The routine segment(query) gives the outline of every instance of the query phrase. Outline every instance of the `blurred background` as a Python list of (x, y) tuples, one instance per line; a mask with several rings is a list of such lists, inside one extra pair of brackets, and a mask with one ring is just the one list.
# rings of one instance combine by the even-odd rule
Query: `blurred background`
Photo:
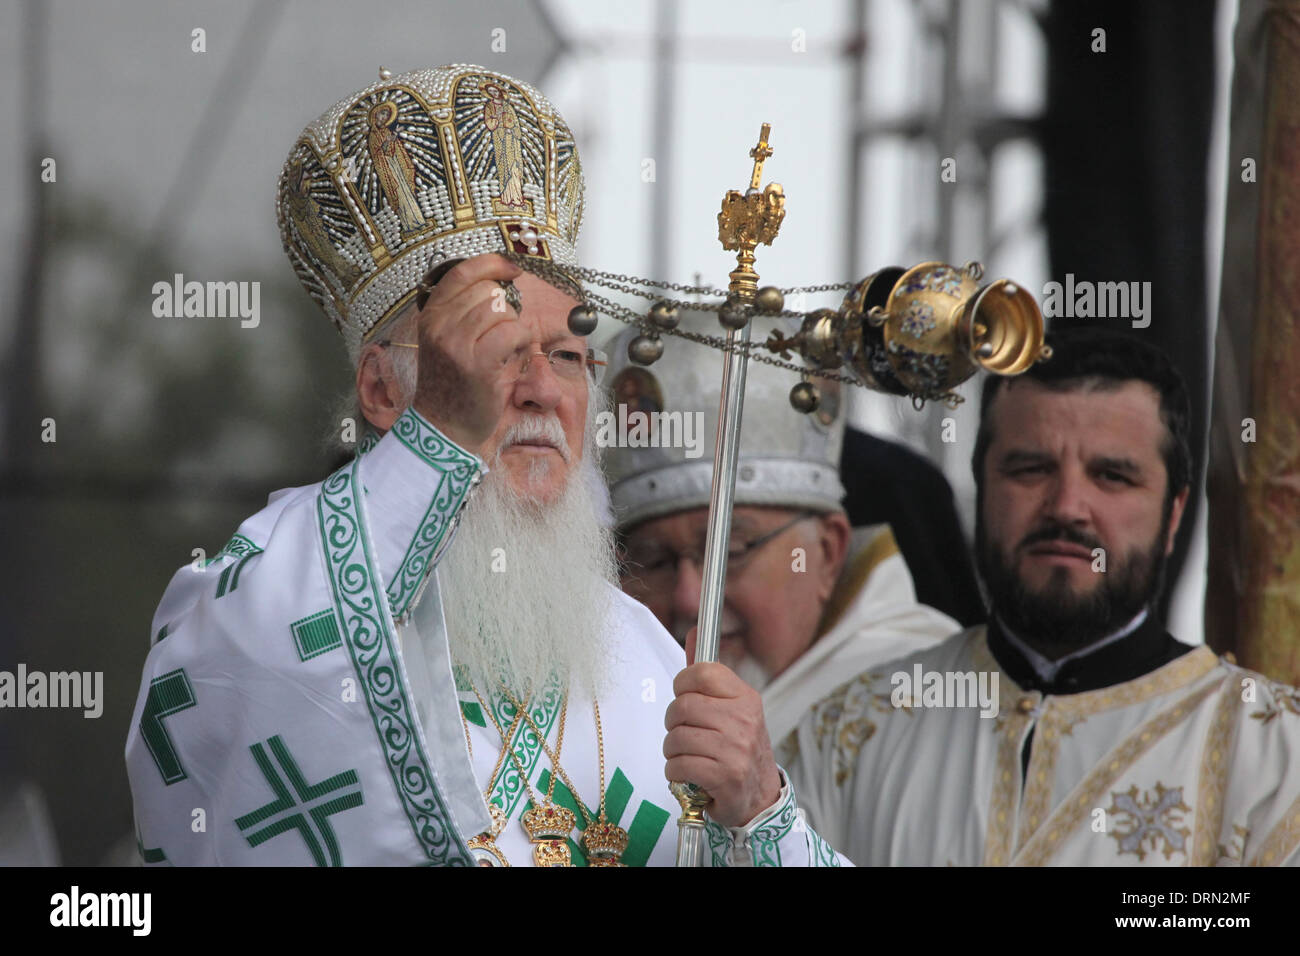
[[(156, 603), (175, 569), (216, 551), (274, 489), (320, 481), (336, 461), (326, 446), (351, 379), (341, 341), (298, 286), (280, 248), (272, 201), (279, 169), (302, 127), (338, 99), (392, 72), (452, 62), (479, 63), (539, 86), (576, 132), (588, 180), (582, 253), (587, 265), (613, 272), (722, 285), (733, 262), (717, 243), (715, 217), (723, 192), (745, 182), (760, 123), (773, 124), (766, 176), (785, 185), (788, 215), (774, 247), (759, 249), (757, 268), (766, 282), (787, 286), (856, 280), (884, 265), (981, 259), (988, 275), (1013, 277), (1039, 293), (1048, 280), (1151, 281), (1154, 295), (1149, 336), (1170, 350), (1194, 386), (1198, 468), (1204, 465), (1213, 324), (1222, 260), (1226, 183), (1237, 176), (1228, 141), (1236, 0), (1053, 2), (1046, 0), (747, 0), (743, 3), (666, 0), (390, 0), (376, 7), (335, 0), (14, 0), (0, 6), (0, 162), (11, 173), (0, 203), (0, 232), (10, 253), (0, 261), (0, 515), (11, 541), (1, 554), (0, 669), (103, 671), (105, 704), (98, 720), (74, 710), (0, 710), (0, 862), (132, 863), (136, 848), (122, 755)], [(951, 481), (969, 539), (978, 381), (956, 413), (862, 391), (852, 397), (851, 422), (926, 454)], [(260, 282), (260, 321), (155, 317), (153, 285), (180, 272), (187, 280)], [(1182, 539), (1170, 629), (1186, 642), (1204, 640), (1206, 506), (1200, 502)], [(944, 416), (956, 419), (957, 442), (940, 440)], [(955, 182), (940, 179), (945, 159), (955, 160)]]

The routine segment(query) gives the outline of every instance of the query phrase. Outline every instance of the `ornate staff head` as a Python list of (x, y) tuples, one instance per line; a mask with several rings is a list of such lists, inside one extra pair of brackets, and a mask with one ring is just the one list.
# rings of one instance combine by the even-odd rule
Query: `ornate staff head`
[[(638, 365), (650, 366), (663, 355), (663, 334), (683, 337), (724, 351), (740, 350), (753, 360), (794, 370), (803, 379), (790, 390), (792, 407), (807, 414), (819, 408), (821, 395), (811, 376), (911, 397), (918, 408), (929, 399), (955, 404), (963, 400), (952, 390), (981, 368), (999, 375), (1016, 375), (1051, 353), (1044, 344), (1041, 313), (1033, 297), (1020, 284), (1004, 279), (981, 285), (983, 266), (973, 261), (960, 268), (939, 262), (925, 262), (908, 269), (887, 266), (859, 282), (790, 289), (758, 285), (754, 251), (759, 244), (772, 244), (785, 215), (785, 193), (778, 182), (759, 188), (763, 163), (773, 152), (768, 143), (770, 124), (763, 124), (758, 143), (750, 152), (755, 164), (748, 189), (727, 191), (718, 216), (719, 239), (725, 249), (738, 252), (728, 290), (652, 281), (577, 268), (562, 274), (543, 263), (519, 263), (573, 292), (575, 277), (583, 282), (582, 303), (570, 316), (570, 330), (583, 336), (594, 332), (601, 312), (635, 326), (641, 333), (627, 341), (627, 356)], [(773, 331), (764, 343), (738, 342), (678, 327), (683, 311), (703, 308), (716, 312), (723, 330), (745, 329), (755, 316), (779, 316), (798, 321), (798, 332)], [(845, 291), (840, 307), (803, 313), (784, 309), (791, 292)], [(641, 314), (599, 293), (600, 287), (647, 298), (651, 305)], [(708, 305), (672, 296), (673, 292), (714, 299)], [(795, 354), (805, 361), (797, 365), (790, 360)]]

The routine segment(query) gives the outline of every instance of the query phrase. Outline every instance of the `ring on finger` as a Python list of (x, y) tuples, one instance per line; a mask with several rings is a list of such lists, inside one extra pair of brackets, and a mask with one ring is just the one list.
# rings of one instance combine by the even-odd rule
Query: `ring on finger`
[(511, 305), (517, 313), (521, 313), (522, 308), (521, 297), (517, 288), (512, 281), (506, 280), (496, 280), (504, 291), (507, 303)]

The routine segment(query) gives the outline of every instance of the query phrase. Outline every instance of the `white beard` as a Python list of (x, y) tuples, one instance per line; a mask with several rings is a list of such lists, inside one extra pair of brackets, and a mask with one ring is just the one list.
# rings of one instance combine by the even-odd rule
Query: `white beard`
[(552, 673), (576, 691), (598, 700), (608, 688), (610, 619), (617, 577), (612, 535), (600, 520), (600, 501), (593, 491), (604, 484), (590, 454), (584, 456), (581, 466), (571, 471), (559, 500), (543, 508), (515, 493), (498, 458), (466, 507), (455, 539), (438, 567), (452, 657), (481, 692), (501, 681), (522, 700), (545, 685)]

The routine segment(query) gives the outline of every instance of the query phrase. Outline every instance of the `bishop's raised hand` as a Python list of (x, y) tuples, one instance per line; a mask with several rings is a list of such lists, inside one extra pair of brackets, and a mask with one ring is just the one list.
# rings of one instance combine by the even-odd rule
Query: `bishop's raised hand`
[(514, 280), (523, 270), (496, 254), (485, 254), (463, 261), (446, 273), (433, 289), (418, 319), (419, 368), (414, 408), (460, 446), (476, 453), (493, 433), (504, 412), (534, 335), (512, 307), (501, 308), (500, 282)]

